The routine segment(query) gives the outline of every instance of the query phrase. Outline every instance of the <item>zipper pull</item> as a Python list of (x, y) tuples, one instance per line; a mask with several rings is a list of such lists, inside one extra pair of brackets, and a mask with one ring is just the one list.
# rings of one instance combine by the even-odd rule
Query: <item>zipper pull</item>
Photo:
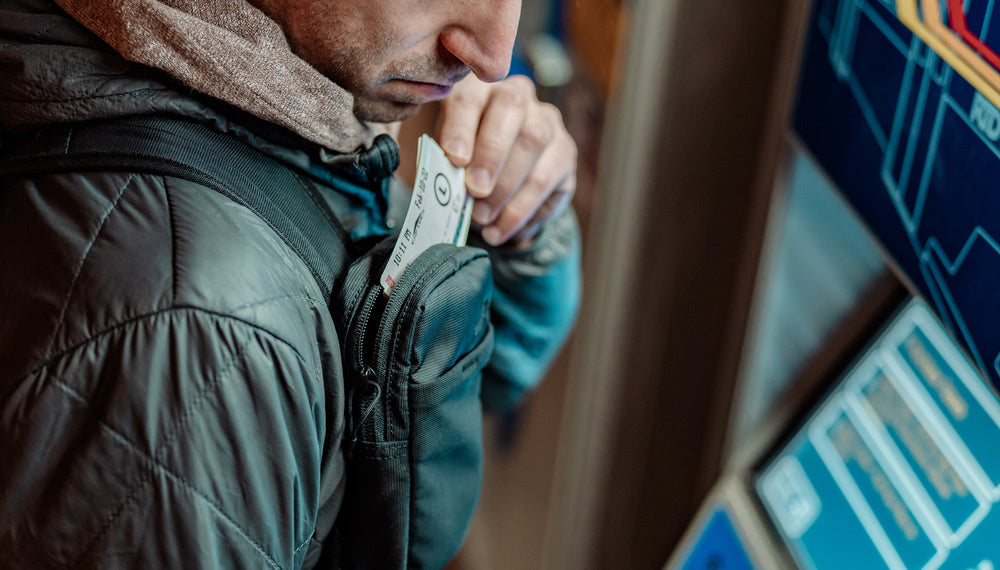
[(361, 378), (365, 383), (365, 385), (372, 387), (373, 394), (370, 401), (365, 407), (360, 416), (354, 425), (351, 436), (351, 443), (350, 450), (356, 444), (361, 428), (364, 423), (374, 410), (381, 396), (381, 388), (378, 382), (376, 373), (372, 367), (365, 365), (361, 371)]

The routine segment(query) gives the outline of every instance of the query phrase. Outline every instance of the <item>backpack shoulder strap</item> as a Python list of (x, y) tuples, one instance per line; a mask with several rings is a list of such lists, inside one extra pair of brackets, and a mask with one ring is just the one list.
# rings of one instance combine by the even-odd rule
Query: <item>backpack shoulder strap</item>
[(329, 211), (314, 185), (296, 172), (233, 136), (215, 131), (200, 122), (159, 115), (129, 118), (46, 128), (6, 140), (0, 167), (0, 176), (25, 176), (88, 171), (124, 171), (178, 177), (204, 185), (249, 208), (269, 226), (306, 264), (328, 300), (350, 261), (346, 245), (346, 234)]

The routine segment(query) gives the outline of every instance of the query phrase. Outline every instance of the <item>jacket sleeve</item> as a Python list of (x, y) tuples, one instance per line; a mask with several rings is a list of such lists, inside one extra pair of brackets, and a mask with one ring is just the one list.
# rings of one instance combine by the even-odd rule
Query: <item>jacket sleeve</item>
[(570, 207), (565, 212), (549, 221), (529, 249), (489, 248), (494, 270), (495, 290), (492, 311), (492, 321), (495, 328), (495, 352), (484, 372), (482, 394), (485, 409), (502, 412), (514, 408), (528, 391), (538, 384), (569, 335), (578, 310), (581, 296), (580, 255), (580, 234), (575, 215)]
[[(0, 568), (84, 567), (269, 568), (300, 567), (310, 547), (324, 485), (320, 482), (322, 448), (340, 434), (325, 434), (324, 385), (310, 357), (264, 329), (241, 320), (195, 309), (172, 309), (152, 316), (130, 321), (72, 348), (32, 374), (2, 405), (0, 456), (4, 457), (0, 503)], [(342, 458), (331, 474), (342, 478)]]

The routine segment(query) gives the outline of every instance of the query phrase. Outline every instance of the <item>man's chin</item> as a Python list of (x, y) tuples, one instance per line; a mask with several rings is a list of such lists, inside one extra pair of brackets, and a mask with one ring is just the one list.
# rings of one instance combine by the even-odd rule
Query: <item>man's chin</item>
[(390, 102), (388, 101), (366, 101), (355, 99), (353, 111), (356, 117), (366, 122), (379, 123), (389, 123), (401, 121), (408, 119), (415, 115), (421, 109), (421, 104), (417, 103)]

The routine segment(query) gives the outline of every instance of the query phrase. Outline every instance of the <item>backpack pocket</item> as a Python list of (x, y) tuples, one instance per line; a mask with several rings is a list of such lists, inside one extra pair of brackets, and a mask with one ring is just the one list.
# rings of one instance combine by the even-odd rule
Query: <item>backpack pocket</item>
[(337, 314), (348, 316), (342, 340), (348, 396), (345, 443), (347, 462), (347, 488), (338, 523), (344, 567), (405, 568), (438, 568), (445, 565), (459, 549), (478, 501), (482, 478), (482, 410), (480, 398), (481, 371), (492, 354), (493, 335), (489, 317), (492, 283), (489, 259), (483, 250), (439, 244), (422, 253), (406, 270), (387, 299), (382, 292), (378, 278), (393, 244), (388, 239), (350, 267), (341, 292)]

